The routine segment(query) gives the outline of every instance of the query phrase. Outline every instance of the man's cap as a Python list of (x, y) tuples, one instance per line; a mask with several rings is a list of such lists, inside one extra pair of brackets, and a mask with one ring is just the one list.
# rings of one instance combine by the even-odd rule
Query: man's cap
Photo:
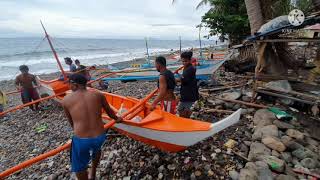
[(87, 83), (87, 81), (86, 77), (80, 74), (72, 74), (69, 78), (70, 83), (72, 83), (82, 85), (86, 85)]

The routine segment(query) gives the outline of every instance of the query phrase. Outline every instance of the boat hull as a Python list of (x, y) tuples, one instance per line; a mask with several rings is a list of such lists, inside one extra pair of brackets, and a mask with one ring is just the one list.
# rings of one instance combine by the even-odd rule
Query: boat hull
[[(240, 118), (241, 109), (224, 119), (216, 123), (211, 123), (179, 117), (164, 111), (163, 112), (159, 106), (153, 111), (149, 110), (151, 104), (147, 103), (146, 104), (128, 116), (122, 123), (118, 123), (113, 126), (115, 130), (134, 139), (168, 152), (179, 152), (197, 143), (238, 122)], [(105, 95), (106, 99), (114, 110), (124, 109), (128, 110), (140, 102), (138, 99), (116, 95), (104, 92), (100, 92)], [(68, 85), (62, 81), (53, 81), (49, 82), (38, 79), (40, 86), (40, 90), (44, 93), (51, 95), (59, 92), (63, 90), (68, 94)], [(105, 121), (110, 121), (111, 119), (104, 113), (101, 118)], [(60, 102), (63, 98), (65, 94), (56, 98)], [(88, 88), (91, 91), (97, 91), (96, 89)], [(138, 121), (134, 120), (138, 117), (140, 117)]]
[[(111, 77), (105, 78), (102, 80), (110, 81), (117, 80), (124, 81), (145, 80), (153, 80), (158, 79), (159, 75), (159, 73), (155, 68), (143, 69), (134, 69), (130, 68), (132, 69), (128, 69), (128, 71), (131, 70), (136, 70), (136, 71), (128, 73), (119, 73), (117, 77)], [(199, 80), (202, 80), (210, 78), (210, 76), (226, 61), (222, 60), (219, 60), (215, 61), (204, 61), (206, 62), (199, 66), (197, 66), (196, 78)], [(182, 65), (172, 65), (167, 67), (169, 70), (174, 71), (180, 67)]]

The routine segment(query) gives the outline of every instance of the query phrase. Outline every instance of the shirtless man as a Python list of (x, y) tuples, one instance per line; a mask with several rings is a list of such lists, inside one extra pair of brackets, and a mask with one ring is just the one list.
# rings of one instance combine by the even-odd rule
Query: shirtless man
[(175, 114), (176, 112), (176, 100), (175, 96), (173, 92), (174, 92), (175, 84), (176, 86), (174, 75), (171, 71), (166, 68), (166, 60), (164, 57), (160, 56), (158, 57), (157, 57), (155, 61), (155, 65), (157, 70), (160, 74), (158, 84), (159, 91), (158, 95), (152, 104), (151, 109), (152, 110), (154, 110), (159, 102), (161, 102), (161, 105), (164, 111), (171, 112), (169, 113)]
[(78, 179), (83, 180), (87, 180), (88, 178), (87, 168), (90, 160), (92, 160), (92, 166), (89, 179), (95, 179), (96, 169), (99, 163), (101, 154), (101, 148), (106, 138), (105, 131), (103, 127), (104, 125), (101, 117), (103, 108), (108, 115), (117, 122), (121, 122), (122, 118), (116, 116), (114, 111), (110, 107), (103, 94), (96, 91), (88, 91), (86, 88), (87, 79), (83, 75), (77, 74), (72, 74), (69, 79), (70, 88), (73, 92), (65, 97), (62, 102), (63, 107), (68, 120), (74, 131), (74, 135), (72, 139), (71, 158), (72, 172), (75, 172)]
[[(36, 79), (34, 75), (29, 73), (29, 69), (28, 66), (24, 65), (22, 65), (18, 68), (21, 72), (21, 74), (16, 77), (15, 82), (15, 83), (17, 90), (21, 92), (21, 98), (23, 103), (25, 104), (35, 100), (39, 99), (39, 96), (37, 91), (34, 85), (38, 86), (37, 85)], [(31, 110), (38, 110), (38, 107), (39, 103), (36, 103), (34, 108), (33, 104), (29, 106)]]

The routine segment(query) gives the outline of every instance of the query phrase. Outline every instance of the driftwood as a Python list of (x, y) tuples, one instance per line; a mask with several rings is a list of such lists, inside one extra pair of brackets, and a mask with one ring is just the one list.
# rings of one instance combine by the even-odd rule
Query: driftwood
[[(236, 100), (224, 99), (226, 98), (213, 97), (216, 99), (217, 99), (228, 102), (240, 104), (253, 107), (258, 108), (270, 108), (267, 106), (258, 104), (245, 102), (244, 101)], [(200, 92), (200, 94), (206, 97), (211, 96), (207, 93)]]
[(257, 92), (262, 93), (264, 94), (273, 96), (283, 98), (288, 99), (299, 102), (307, 104), (313, 105), (317, 103), (316, 101), (310, 101), (297, 98), (281, 94), (267, 91), (265, 90), (258, 89)]
[(216, 113), (214, 112), (218, 113), (222, 113), (231, 114), (236, 111), (225, 110), (217, 109), (204, 109), (205, 112), (210, 113)]
[(240, 87), (245, 86), (245, 84), (241, 84), (239, 85), (225, 86), (216, 88), (208, 89), (201, 89), (201, 91), (203, 91), (208, 92), (209, 90), (209, 92), (223, 90), (234, 88), (236, 88)]

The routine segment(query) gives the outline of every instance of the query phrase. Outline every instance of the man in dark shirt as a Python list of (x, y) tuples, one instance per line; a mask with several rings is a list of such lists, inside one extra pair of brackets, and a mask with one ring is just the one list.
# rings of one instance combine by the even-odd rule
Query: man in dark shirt
[(90, 81), (91, 77), (89, 72), (88, 71), (86, 66), (82, 65), (78, 59), (77, 60), (76, 58), (75, 63), (77, 67), (76, 72), (78, 72), (78, 73), (83, 75), (88, 79), (86, 80)]
[(199, 95), (196, 77), (196, 69), (192, 64), (192, 54), (194, 54), (190, 51), (186, 52), (181, 53), (181, 59), (184, 67), (182, 76), (176, 80), (181, 82), (181, 86), (180, 93), (181, 97), (178, 109), (179, 115), (179, 116), (187, 118), (189, 118), (192, 112), (191, 110), (190, 110), (195, 101), (197, 101), (199, 97)]
[(153, 102), (151, 108), (151, 110), (155, 109), (158, 103), (161, 102), (161, 106), (163, 110), (169, 112), (173, 114), (175, 114), (176, 110), (176, 100), (175, 96), (173, 92), (176, 84), (175, 81), (174, 75), (171, 71), (166, 68), (166, 60), (164, 57), (160, 56), (158, 57), (157, 57), (155, 61), (155, 65), (157, 70), (160, 74), (158, 84), (159, 91), (158, 95), (154, 101)]

